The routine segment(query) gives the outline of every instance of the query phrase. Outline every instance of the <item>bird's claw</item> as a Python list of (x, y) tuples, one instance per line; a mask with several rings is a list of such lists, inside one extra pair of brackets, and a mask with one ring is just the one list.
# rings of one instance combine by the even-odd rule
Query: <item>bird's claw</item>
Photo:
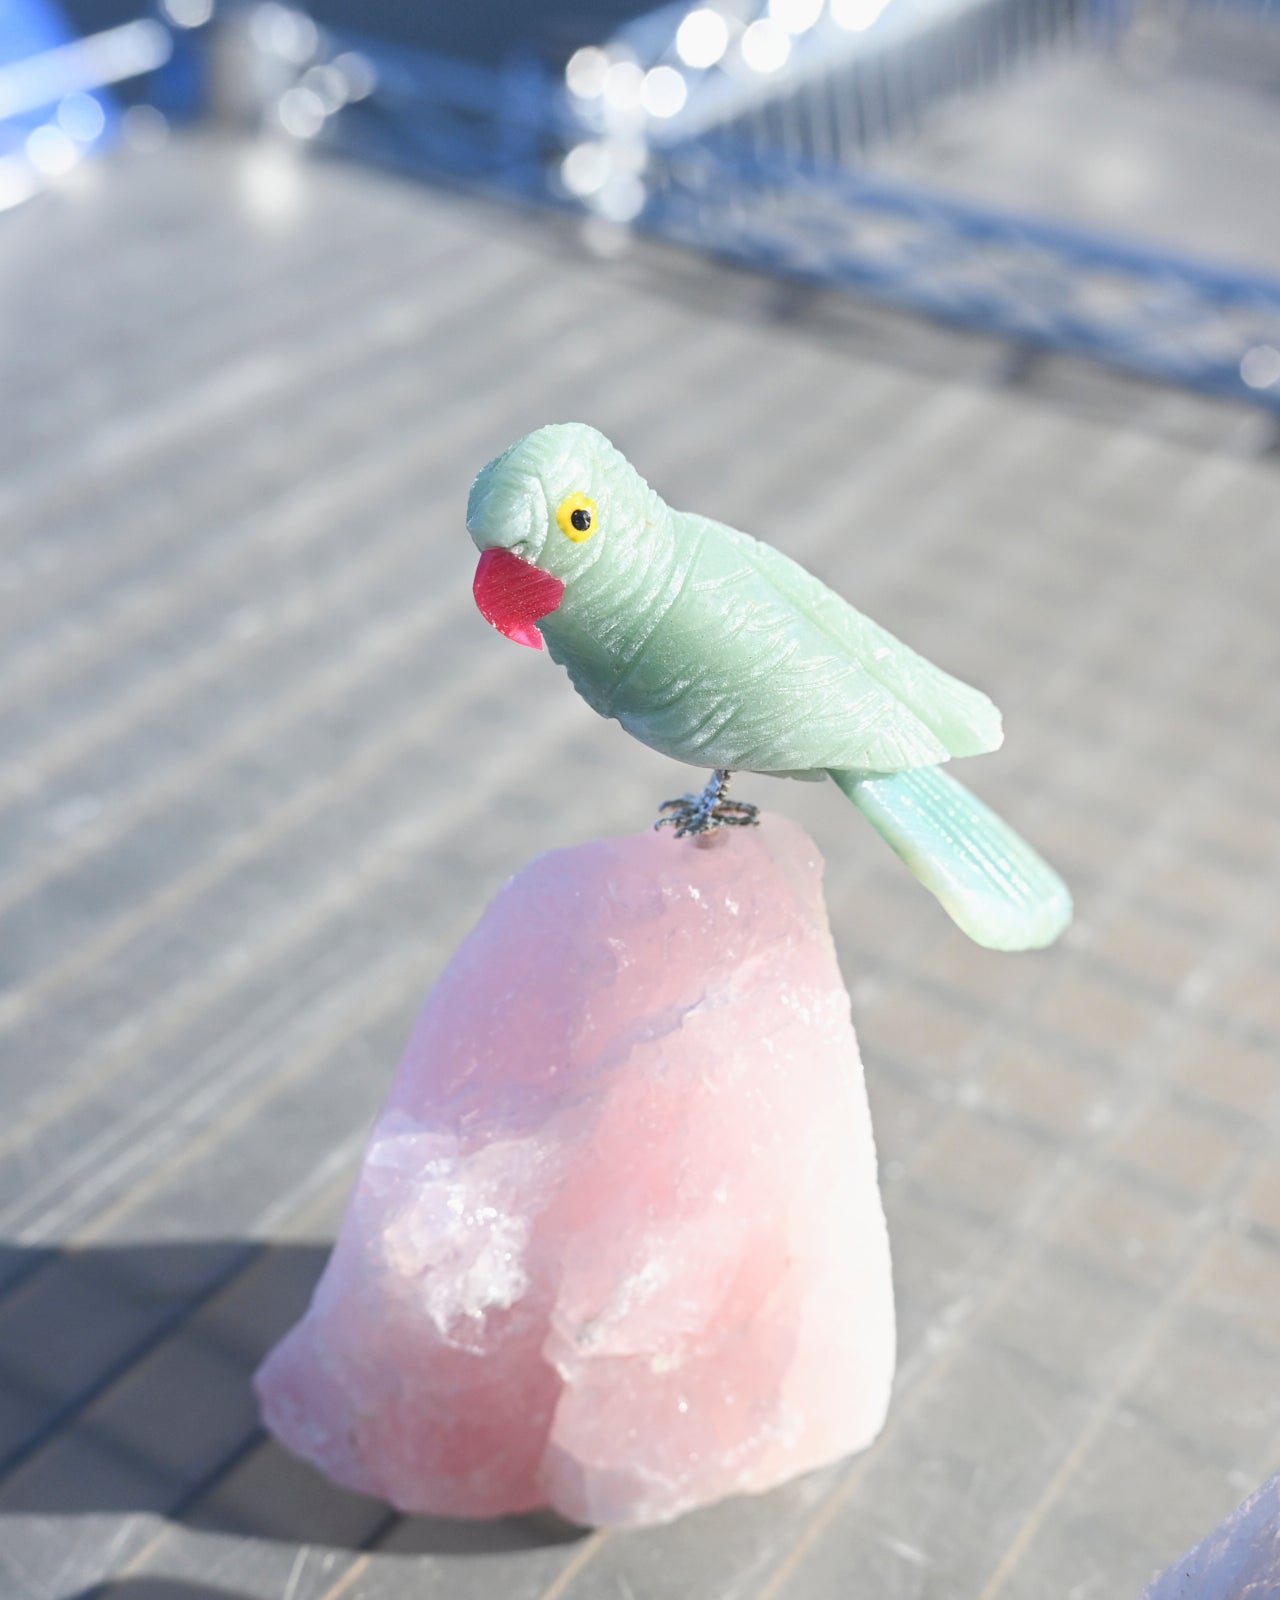
[(717, 769), (701, 793), (697, 795), (687, 794), (678, 799), (665, 801), (659, 808), (660, 814), (654, 824), (655, 831), (666, 825), (673, 826), (675, 838), (710, 833), (722, 827), (745, 827), (759, 825), (759, 808), (751, 803), (726, 799), (730, 773)]

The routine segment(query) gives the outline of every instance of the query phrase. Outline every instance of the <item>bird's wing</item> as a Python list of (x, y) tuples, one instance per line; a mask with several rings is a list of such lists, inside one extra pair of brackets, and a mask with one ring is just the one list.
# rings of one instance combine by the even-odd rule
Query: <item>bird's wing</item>
[(966, 756), (998, 749), (1003, 739), (1000, 711), (985, 694), (938, 668), (852, 606), (796, 562), (774, 548), (724, 524), (711, 525), (736, 558), (748, 565), (784, 600), (847, 657), (855, 661), (923, 724), (950, 756)]
[[(674, 758), (700, 765), (766, 772), (806, 772), (831, 767), (881, 773), (944, 762), (952, 752), (916, 711), (861, 659), (862, 652), (832, 625), (824, 626), (812, 593), (783, 568), (788, 593), (757, 554), (765, 548), (730, 530), (688, 519), (694, 525), (683, 530), (692, 554), (678, 595), (598, 709), (615, 717), (637, 738)], [(853, 613), (857, 622), (903, 651), (890, 637)], [(787, 562), (801, 580), (809, 575)]]

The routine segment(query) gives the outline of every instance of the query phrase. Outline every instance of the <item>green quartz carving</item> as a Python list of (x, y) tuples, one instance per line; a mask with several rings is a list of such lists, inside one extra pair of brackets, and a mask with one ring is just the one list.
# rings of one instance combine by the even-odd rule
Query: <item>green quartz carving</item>
[(723, 524), (667, 506), (602, 434), (582, 423), (536, 429), (482, 469), (470, 493), (466, 525), (482, 554), (476, 580), (476, 602), (494, 625), (525, 644), (545, 645), (590, 706), (654, 749), (696, 766), (810, 779), (829, 775), (972, 940), (1003, 951), (1050, 944), (1071, 919), (1071, 897), (1059, 876), (991, 810), (938, 768), (947, 759), (995, 750), (1002, 742), (1001, 716), (988, 697), (926, 661), (777, 550)]

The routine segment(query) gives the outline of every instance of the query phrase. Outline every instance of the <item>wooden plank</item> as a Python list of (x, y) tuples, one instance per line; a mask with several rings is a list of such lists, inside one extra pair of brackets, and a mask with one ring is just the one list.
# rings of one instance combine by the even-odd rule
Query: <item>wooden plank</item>
[[(1132, 1592), (1263, 1474), (1274, 1446), (1280, 1195), (1264, 1135), (1277, 1121), (1274, 903), (1280, 874), (1276, 700), (1275, 464), (1195, 443), (1238, 436), (1200, 401), (1148, 397), (1122, 428), (1115, 394), (1096, 418), (980, 381), (1000, 363), (981, 343), (798, 300), (653, 250), (597, 261), (576, 233), (328, 164), (271, 169), (251, 147), (197, 138), (99, 169), (97, 196), (67, 194), (7, 219), (0, 310), (19, 332), (0, 495), (0, 1022), (9, 1115), (0, 1133), (0, 1574), (14, 1600), (66, 1600), (105, 1580), (115, 1600), (400, 1600), (400, 1596), (791, 1600), (860, 1586), (881, 1596)], [(865, 1050), (895, 1256), (903, 1359), (889, 1428), (871, 1453), (754, 1502), (733, 1502), (644, 1534), (581, 1535), (544, 1516), (470, 1526), (410, 1517), (333, 1488), (261, 1437), (248, 1385), (253, 1366), (305, 1302), (417, 999), (501, 879), (543, 847), (638, 827), (691, 777), (589, 716), (546, 662), (506, 647), (473, 616), (462, 513), (471, 473), (526, 427), (576, 414), (604, 426), (669, 497), (769, 536), (1006, 706), (1011, 744), (972, 780), (1066, 867), (1079, 894), (1079, 924), (1054, 953), (1005, 961), (967, 945), (826, 788), (759, 782), (759, 798), (804, 820), (826, 855), (828, 900)]]

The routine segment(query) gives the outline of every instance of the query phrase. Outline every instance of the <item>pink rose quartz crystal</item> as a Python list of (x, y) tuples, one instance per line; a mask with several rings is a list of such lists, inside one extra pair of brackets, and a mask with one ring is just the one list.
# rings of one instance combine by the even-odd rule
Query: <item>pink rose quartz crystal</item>
[(339, 1238), (308, 1313), (265, 1361), (257, 1380), (265, 1421), (282, 1442), (342, 1483), (411, 1511), (480, 1517), (548, 1505), (583, 1524), (652, 1524), (732, 1493), (759, 1491), (868, 1445), (883, 1425), (893, 1372), (895, 1335), (889, 1252), (862, 1070), (821, 893), (821, 857), (803, 830), (774, 815), (756, 829), (720, 833), (709, 846), (650, 832), (556, 851), (533, 861), (498, 893), (427, 999), (372, 1137)]

